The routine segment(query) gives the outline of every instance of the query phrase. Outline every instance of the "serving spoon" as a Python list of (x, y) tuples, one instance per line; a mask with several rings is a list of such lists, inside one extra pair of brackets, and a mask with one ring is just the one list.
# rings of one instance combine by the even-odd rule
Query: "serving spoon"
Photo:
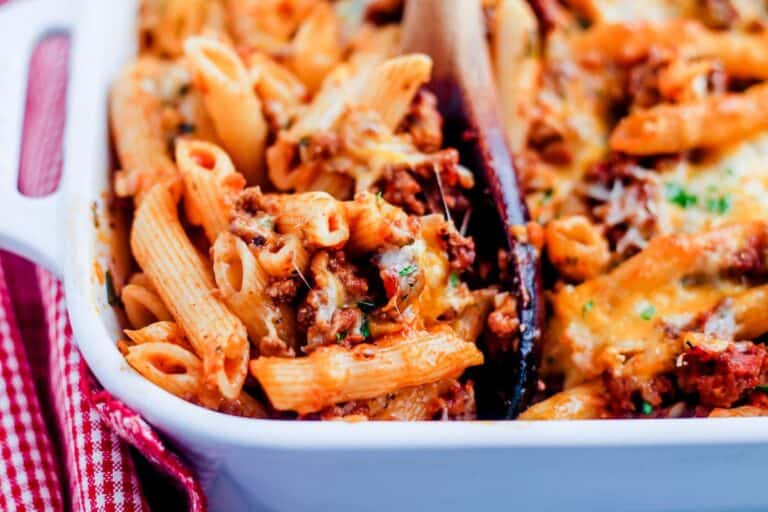
[(485, 34), (481, 3), (477, 0), (407, 0), (404, 13), (402, 47), (403, 53), (420, 52), (429, 55), (433, 61), (432, 79), (428, 87), (437, 95), (440, 112), (449, 123), (459, 123), (469, 134), (468, 147), (474, 150), (474, 162), (484, 180), (499, 216), (504, 225), (505, 243), (510, 255), (510, 263), (519, 324), (519, 334), (516, 346), (486, 359), (482, 380), (493, 389), (484, 391), (490, 396), (480, 415), (491, 418), (515, 418), (529, 403), (536, 389), (543, 313), (541, 295), (541, 273), (537, 249), (527, 240), (525, 225), (530, 220), (500, 116)]

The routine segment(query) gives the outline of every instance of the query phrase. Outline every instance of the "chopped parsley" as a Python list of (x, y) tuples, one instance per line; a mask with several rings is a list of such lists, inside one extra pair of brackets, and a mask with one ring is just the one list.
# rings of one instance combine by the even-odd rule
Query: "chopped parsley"
[(724, 173), (728, 176), (734, 176), (735, 174), (734, 170), (732, 168), (728, 167), (724, 169)]
[(764, 392), (768, 392), (768, 384), (762, 384), (755, 386), (754, 390)]
[(272, 229), (274, 226), (274, 220), (270, 217), (265, 216), (260, 219), (259, 224), (263, 227), (267, 229)]
[(361, 300), (357, 302), (357, 306), (358, 306), (360, 310), (366, 313), (372, 311), (376, 306), (374, 302), (373, 301), (365, 300)]
[(721, 215), (728, 213), (730, 211), (732, 204), (731, 199), (729, 194), (724, 194), (717, 197), (713, 197), (707, 198), (706, 203), (706, 209), (707, 211)]
[(651, 304), (647, 304), (640, 312), (640, 317), (644, 320), (651, 320), (654, 316), (656, 312), (656, 311), (655, 307)]
[(360, 330), (361, 335), (365, 338), (370, 338), (370, 332), (369, 321), (367, 316), (363, 316), (363, 319), (361, 323)]
[(337, 333), (336, 334), (336, 342), (339, 344), (341, 344), (346, 337), (347, 336), (347, 332), (345, 331), (341, 331)]
[(116, 291), (111, 271), (107, 270), (105, 274), (105, 287), (107, 296), (108, 304), (111, 306), (122, 306), (122, 302), (119, 296)]
[(639, 407), (639, 412), (647, 416), (652, 414), (654, 409), (652, 405), (648, 402), (646, 401), (642, 401)]
[(582, 316), (586, 316), (586, 314), (590, 312), (594, 307), (595, 306), (594, 301), (595, 300), (590, 300), (584, 304), (582, 308)]
[(543, 193), (542, 197), (539, 202), (540, 205), (545, 205), (549, 203), (552, 199), (553, 198), (554, 190), (551, 188), (547, 188)]
[(451, 272), (450, 276), (449, 277), (449, 286), (452, 288), (458, 288), (459, 284), (459, 278), (456, 272)]
[(679, 206), (684, 209), (696, 205), (698, 201), (698, 199), (696, 195), (688, 193), (682, 186), (676, 183), (667, 183), (665, 186), (667, 199), (671, 202)]
[(398, 274), (400, 277), (404, 277), (409, 276), (413, 274), (417, 271), (417, 266), (414, 264), (410, 264), (399, 271)]

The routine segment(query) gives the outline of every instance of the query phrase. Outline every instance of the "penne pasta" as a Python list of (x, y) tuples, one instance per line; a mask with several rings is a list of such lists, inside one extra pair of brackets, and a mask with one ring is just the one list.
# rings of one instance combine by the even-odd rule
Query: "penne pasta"
[(214, 285), (212, 276), (179, 223), (176, 206), (177, 198), (170, 186), (159, 184), (151, 189), (136, 212), (131, 235), (131, 247), (135, 257), (144, 272), (150, 279), (179, 326), (186, 332), (195, 351), (202, 358), (204, 376), (206, 384), (217, 388), (224, 397), (232, 399), (238, 397), (245, 377), (248, 354), (247, 336), (242, 322), (229, 311), (224, 304), (211, 293)]
[(134, 284), (128, 284), (122, 288), (121, 297), (129, 323), (135, 329), (141, 328), (158, 321), (170, 321), (172, 317), (162, 300), (157, 294), (151, 286), (145, 286)]
[(356, 196), (354, 200), (345, 202), (344, 205), (349, 224), (349, 240), (345, 248), (354, 254), (372, 253), (383, 247), (408, 245), (416, 239), (407, 215), (401, 210), (394, 207), (382, 199), (368, 192), (362, 192)]
[(513, 152), (520, 152), (525, 145), (531, 120), (529, 110), (534, 103), (541, 71), (538, 23), (532, 10), (524, 0), (502, 0), (496, 8), (493, 21), (491, 48), (502, 113), (507, 131), (508, 144)]
[(110, 96), (110, 119), (116, 147), (123, 169), (115, 175), (115, 190), (118, 196), (139, 196), (154, 184), (174, 179), (177, 173), (167, 149), (165, 132), (162, 115), (163, 110), (162, 99), (156, 92), (157, 83), (168, 70), (169, 64), (150, 57), (140, 59), (126, 69), (113, 84)]
[(236, 172), (232, 163), (225, 151), (213, 144), (189, 139), (183, 139), (178, 142), (176, 149), (176, 161), (185, 185), (185, 206), (187, 212), (193, 212), (189, 215), (191, 223), (202, 225), (206, 235), (212, 244), (218, 235), (228, 229), (230, 215), (236, 195), (244, 188), (245, 181), (242, 175)]
[(314, 6), (307, 17), (300, 24), (292, 42), (289, 63), (292, 70), (310, 91), (317, 91), (327, 74), (341, 60), (340, 27), (330, 3), (318, 2)]
[(264, 195), (262, 202), (266, 211), (276, 216), (276, 225), (279, 232), (300, 234), (307, 244), (313, 248), (339, 248), (349, 240), (349, 228), (343, 204), (324, 192), (306, 192), (301, 194), (287, 195)]
[(266, 289), (269, 283), (269, 276), (265, 273), (256, 257), (243, 241), (230, 233), (222, 232), (211, 249), (216, 283), (226, 304), (243, 322), (253, 343), (258, 347), (263, 338), (267, 337), (295, 344), (292, 338), (293, 330), (292, 319), (267, 296)]
[(267, 125), (262, 110), (261, 102), (254, 93), (246, 69), (233, 49), (225, 44), (212, 38), (192, 37), (185, 41), (185, 54), (195, 72), (202, 91), (206, 108), (212, 120), (219, 138), (223, 146), (231, 156), (238, 171), (242, 173), (250, 184), (260, 184), (264, 182), (263, 161), (267, 132)]
[(635, 112), (622, 120), (611, 134), (610, 143), (612, 149), (629, 153), (644, 155), (648, 154), (681, 152), (693, 148), (720, 145), (746, 138), (758, 131), (768, 128), (768, 120), (761, 114), (768, 106), (768, 85), (762, 84), (752, 87), (743, 93), (709, 97), (697, 102), (679, 105), (660, 105), (647, 110)]
[(420, 87), (429, 80), (432, 68), (432, 61), (427, 55), (419, 54), (410, 54), (390, 59), (378, 66), (372, 75), (370, 84), (363, 90), (358, 99), (358, 103), (371, 109), (379, 114), (385, 127), (393, 132), (407, 112), (415, 94)]
[(448, 329), (426, 332), (413, 332), (387, 340), (380, 340), (376, 345), (362, 344), (350, 350), (339, 347), (321, 347), (305, 358), (290, 359), (261, 357), (250, 362), (251, 371), (261, 384), (274, 407), (280, 410), (293, 410), (303, 414), (319, 410), (332, 404), (345, 401), (370, 398), (404, 388), (459, 375), (465, 368), (483, 363), (483, 356), (474, 344), (461, 340)]

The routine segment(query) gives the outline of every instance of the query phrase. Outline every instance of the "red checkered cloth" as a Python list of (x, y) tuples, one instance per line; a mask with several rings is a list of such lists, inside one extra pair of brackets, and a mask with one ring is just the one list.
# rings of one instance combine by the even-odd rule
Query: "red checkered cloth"
[[(105, 392), (92, 377), (73, 342), (61, 285), (50, 273), (3, 252), (0, 269), (0, 511), (94, 511), (205, 510), (204, 496), (193, 474), (142, 418)], [(52, 36), (41, 42), (30, 63), (30, 86), (28, 93), (19, 188), (27, 195), (45, 195), (56, 189), (61, 171), (61, 139), (63, 131), (67, 64), (69, 43), (65, 36)]]

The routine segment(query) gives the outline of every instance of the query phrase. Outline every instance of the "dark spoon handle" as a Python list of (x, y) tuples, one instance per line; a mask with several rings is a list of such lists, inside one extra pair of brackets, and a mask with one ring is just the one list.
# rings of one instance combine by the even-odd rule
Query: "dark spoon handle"
[(431, 87), (438, 97), (440, 108), (447, 120), (458, 119), (469, 129), (477, 163), (488, 187), (499, 216), (505, 226), (506, 242), (510, 251), (520, 332), (518, 349), (504, 353), (498, 361), (487, 361), (487, 369), (492, 372), (491, 381), (497, 383), (498, 402), (492, 406), (491, 415), (498, 418), (514, 418), (526, 407), (536, 388), (542, 320), (540, 265), (536, 249), (514, 234), (513, 226), (525, 226), (529, 218), (500, 116), (485, 36), (482, 9), (478, 0), (409, 0), (405, 7), (403, 34), (403, 50), (407, 52), (424, 52), (432, 57), (434, 65)]

